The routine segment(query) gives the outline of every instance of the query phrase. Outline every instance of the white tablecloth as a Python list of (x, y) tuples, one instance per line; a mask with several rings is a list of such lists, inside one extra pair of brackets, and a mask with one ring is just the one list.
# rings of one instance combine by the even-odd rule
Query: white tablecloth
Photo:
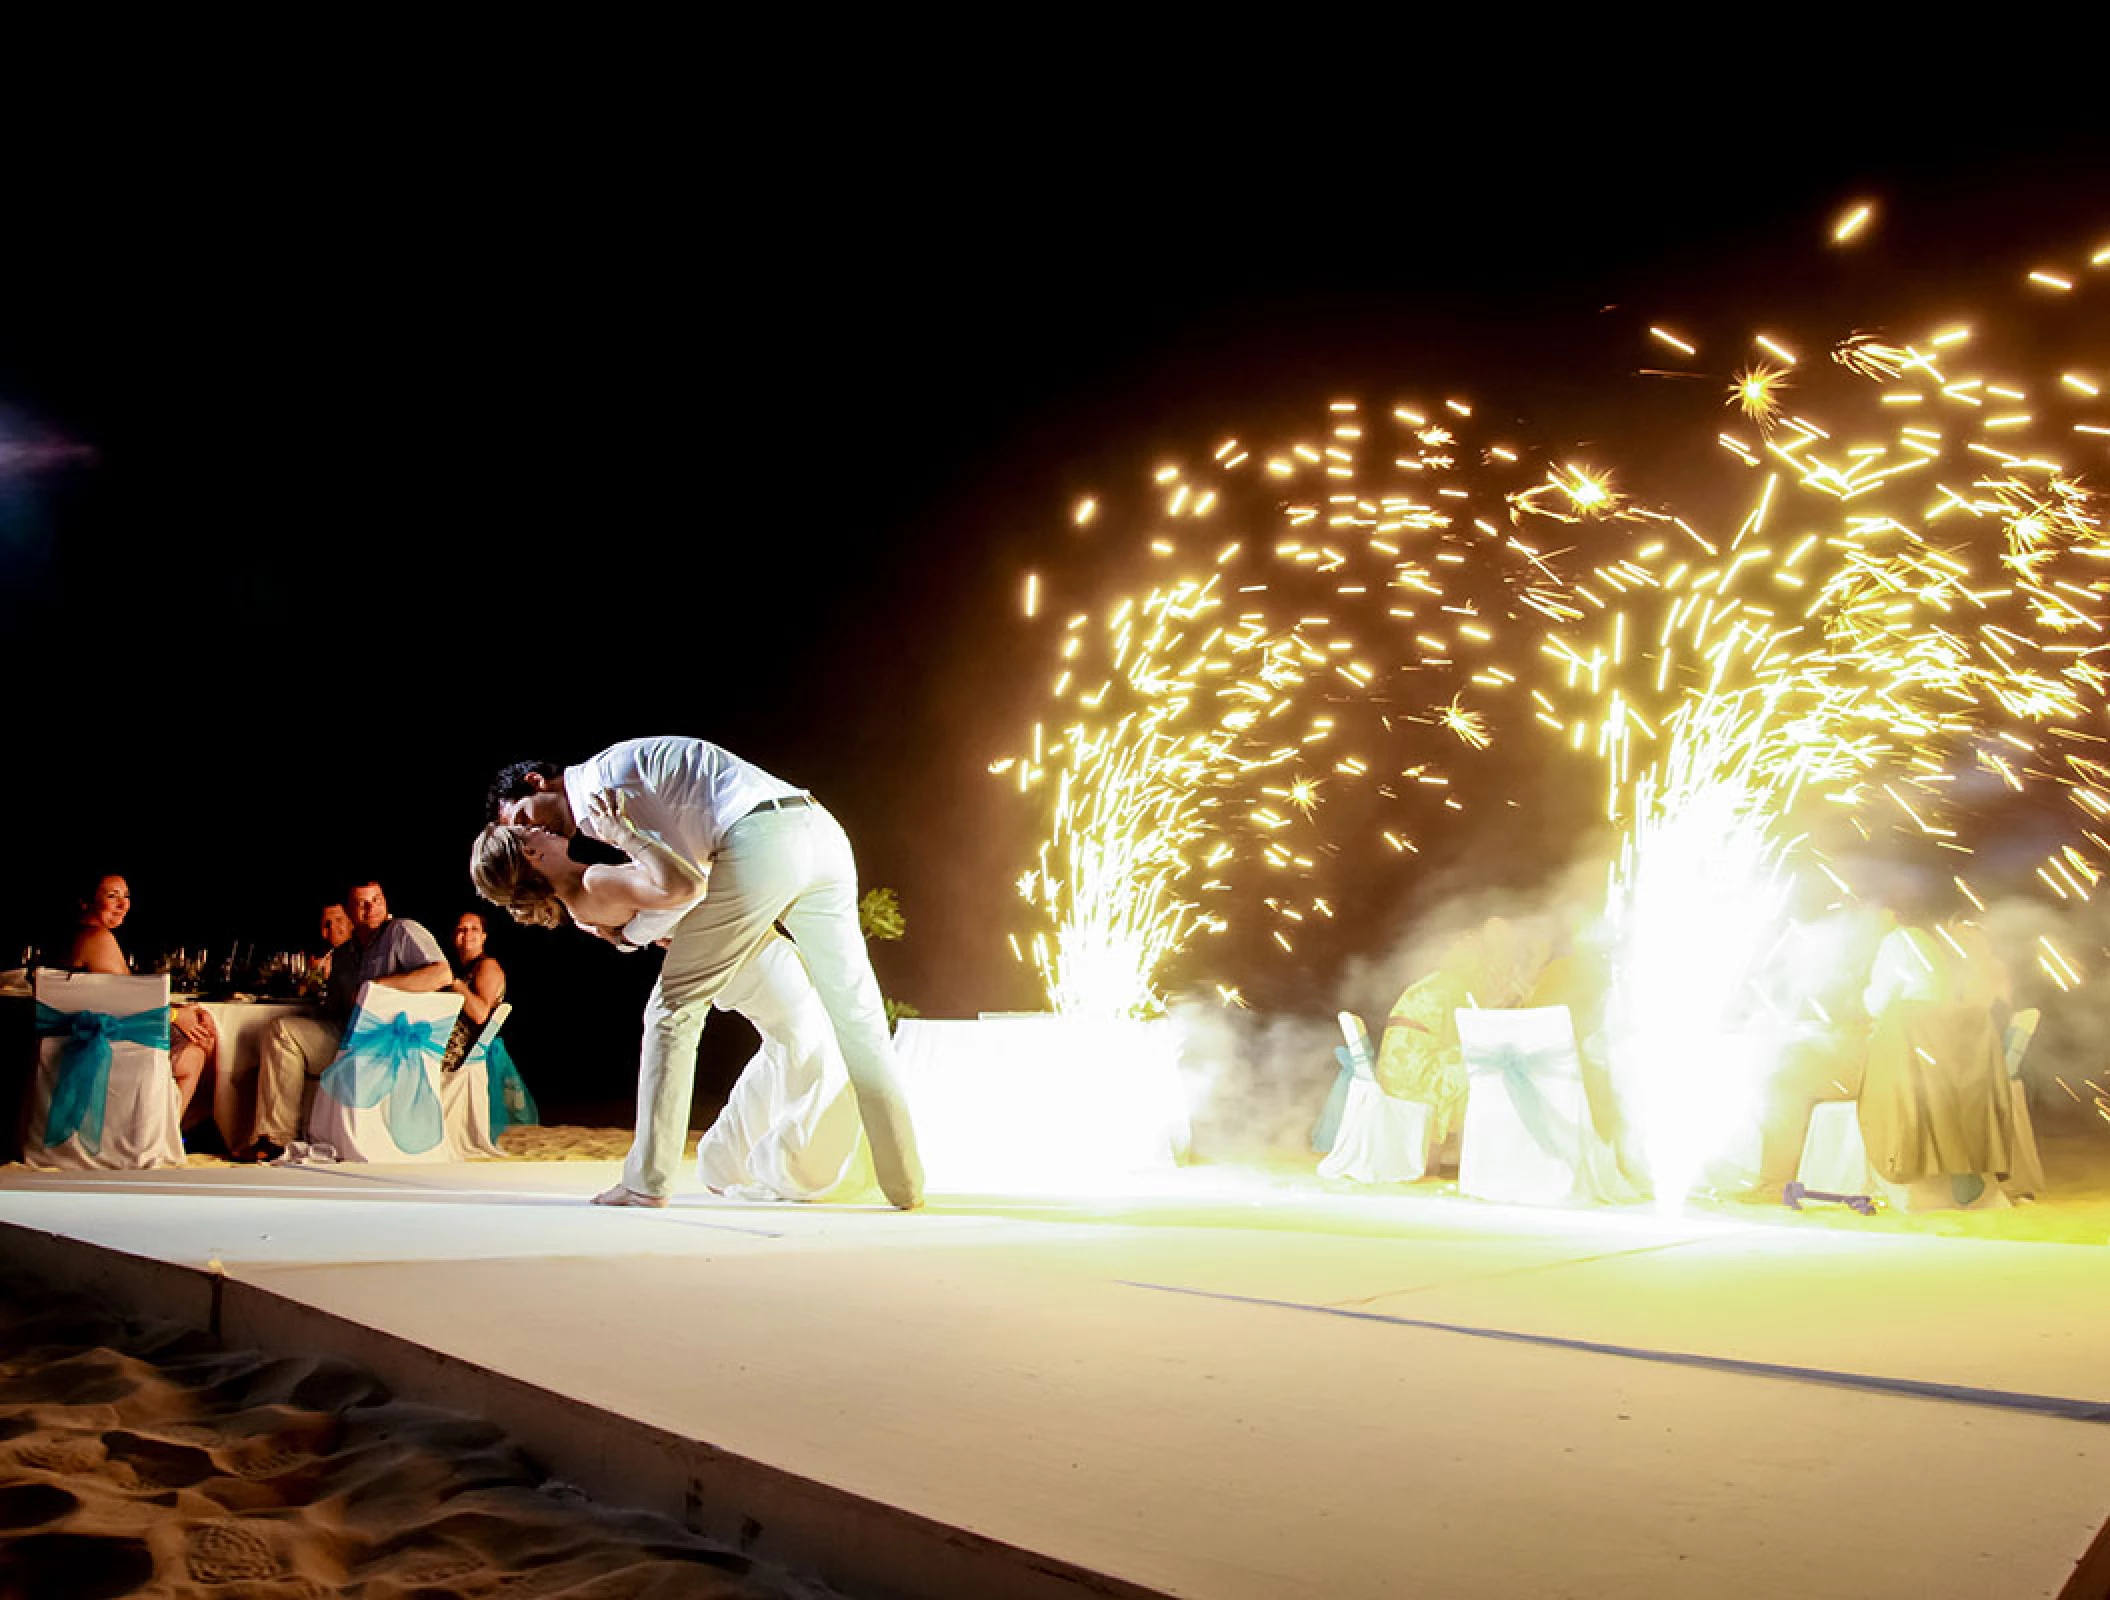
[(966, 1021), (902, 1020), (894, 1042), (930, 1188), (955, 1192), (1064, 1192), (1116, 1182), (1123, 1175), (1173, 1169), (1190, 1140), (1176, 1029), (1168, 1022), (1092, 1021), (1048, 1015), (1021, 1015)]
[(220, 1038), (214, 1060), (211, 1089), (213, 1119), (228, 1150), (236, 1150), (253, 1131), (256, 1106), (256, 1082), (264, 1033), (271, 1022), (282, 1016), (316, 1016), (319, 1008), (309, 1002), (236, 1000), (204, 1001), (178, 996), (175, 1005), (199, 1004), (213, 1019)]

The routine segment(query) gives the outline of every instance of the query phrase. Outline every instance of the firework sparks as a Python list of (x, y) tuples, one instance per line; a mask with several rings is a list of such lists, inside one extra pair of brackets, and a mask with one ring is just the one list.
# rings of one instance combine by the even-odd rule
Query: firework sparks
[[(1367, 844), (1410, 857), (1419, 825), (1385, 813), (1464, 809), (1462, 791), (1418, 743), (1422, 728), (1442, 726), (1467, 758), (1490, 748), (1523, 670), (1513, 655), (1533, 648), (1546, 626), (1582, 619), (1592, 602), (1530, 527), (1645, 522), (1602, 469), (1472, 439), (1473, 405), (1453, 395), (1438, 407), (1331, 403), (1323, 432), (1273, 443), (1224, 441), (1205, 464), (1165, 463), (1152, 470), (1121, 559), (1149, 558), (1187, 573), (1072, 618), (1057, 637), (1052, 741), (1000, 765), (1046, 808), (1048, 841), (1025, 895), (1044, 925), (1029, 947), (1052, 1005), (1068, 1012), (1153, 1015), (1165, 1005), (1159, 974), (1194, 939), (1258, 912), (1277, 951), (1293, 954), (1311, 919), (1331, 921), (1322, 872), (1343, 854), (1332, 813), (1379, 814)], [(1619, 560), (1588, 575), (1613, 592), (1653, 581), (1645, 565)], [(1234, 534), (1197, 540), (1171, 530), (1201, 515)], [(1043, 577), (1028, 593), (1043, 611), (1051, 583)], [(1118, 515), (1097, 497), (1087, 503), (1118, 529)], [(1283, 877), (1313, 881), (1309, 891), (1283, 893)]]
[(1736, 406), (1749, 419), (1758, 425), (1762, 434), (1769, 434), (1781, 415), (1781, 393), (1787, 386), (1787, 370), (1764, 363), (1756, 363), (1736, 375), (1731, 387), (1728, 403)]
[[(2046, 372), (2003, 343), (1994, 320), (1825, 337), (1784, 322), (1748, 339), (1761, 358), (1724, 380), (1743, 431), (1721, 431), (1714, 406), (1705, 495), (1650, 498), (1643, 452), (1592, 442), (1598, 462), (1479, 434), (1471, 403), (1335, 404), (1303, 437), (1225, 440), (1205, 462), (1155, 469), (1135, 514), (1103, 512), (1117, 558), (1180, 575), (1124, 590), (1061, 630), (1052, 735), (1009, 767), (1046, 808), (1050, 839), (1023, 888), (1046, 926), (1030, 948), (1057, 1009), (1146, 1015), (1162, 1007), (1166, 968), (1192, 943), (1255, 917), (1279, 953), (1333, 918), (1322, 875), (1340, 863), (1413, 862), (1429, 827), (1472, 801), (1472, 759), (1518, 731), (1600, 764), (1606, 815), (1626, 831), (1606, 905), (1614, 936), (1614, 1071), (1632, 1095), (1660, 1203), (1674, 1203), (1749, 1104), (1788, 1030), (1831, 1018), (1776, 971), (1800, 875), (1855, 892), (1824, 843), (1971, 855), (1989, 793), (2018, 806), (2065, 794), (2073, 826), (2038, 865), (2045, 894), (2083, 904), (2109, 866), (2110, 758), (2100, 720), (2110, 673), (2110, 551), (2100, 499), (2062, 449), (2110, 437), (2099, 357), (2065, 349)], [(2046, 940), (2038, 968), (2062, 990), (2085, 981), (2081, 963)], [(1646, 336), (1690, 361), (1700, 344), (1659, 323)], [(2081, 298), (2040, 272), (2027, 285), (2055, 306)], [(1838, 224), (1841, 243), (1866, 233), (1865, 207)]]

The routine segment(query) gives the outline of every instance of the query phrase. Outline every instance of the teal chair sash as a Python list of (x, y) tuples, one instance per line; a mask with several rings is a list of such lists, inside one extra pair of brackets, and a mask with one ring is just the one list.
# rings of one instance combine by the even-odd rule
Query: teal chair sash
[(533, 1125), (539, 1123), (539, 1110), (507, 1048), (503, 1038), (493, 1040), (487, 1052), (487, 1093), (491, 1132), (494, 1141), (511, 1125)]
[(404, 1012), (386, 1020), (366, 1015), (345, 1039), (339, 1057), (321, 1076), (321, 1087), (344, 1105), (366, 1110), (387, 1099), (384, 1119), (391, 1137), (405, 1154), (420, 1154), (437, 1146), (445, 1135), (441, 1106), (422, 1064), (425, 1055), (443, 1052), (450, 1024), (412, 1021)]
[(1538, 1078), (1573, 1063), (1573, 1046), (1562, 1045), (1526, 1050), (1510, 1045), (1497, 1045), (1476, 1052), (1467, 1062), (1469, 1076), (1500, 1078), (1527, 1133), (1545, 1154), (1556, 1159), (1571, 1159), (1576, 1151), (1563, 1147), (1557, 1129), (1557, 1119)]
[(35, 1031), (39, 1038), (54, 1037), (61, 1040), (57, 1072), (43, 1136), (44, 1146), (53, 1148), (78, 1132), (82, 1146), (91, 1152), (100, 1153), (113, 1043), (126, 1042), (166, 1051), (170, 1046), (171, 1010), (165, 1005), (123, 1017), (87, 1010), (66, 1012), (35, 1002)]

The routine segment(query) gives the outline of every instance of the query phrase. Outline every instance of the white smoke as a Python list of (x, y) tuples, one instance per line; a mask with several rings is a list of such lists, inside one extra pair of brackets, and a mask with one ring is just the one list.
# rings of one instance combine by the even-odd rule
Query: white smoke
[(1375, 1047), (1392, 1007), (1405, 988), (1434, 970), (1448, 948), (1495, 916), (1505, 919), (1544, 953), (1557, 954), (1571, 937), (1593, 925), (1603, 910), (1605, 874), (1603, 857), (1581, 857), (1535, 891), (1457, 887), (1445, 892), (1441, 877), (1418, 893), (1374, 951), (1347, 961), (1328, 991), (1314, 993), (1310, 1007), (1294, 1013), (1261, 1013), (1228, 1007), (1213, 998), (1182, 998), (1171, 1009), (1183, 1036), (1182, 1058), (1193, 1110), (1195, 1156), (1213, 1161), (1312, 1159), (1308, 1138), (1339, 1068), (1334, 1049), (1345, 1042), (1337, 1014), (1348, 1010), (1363, 1019)]

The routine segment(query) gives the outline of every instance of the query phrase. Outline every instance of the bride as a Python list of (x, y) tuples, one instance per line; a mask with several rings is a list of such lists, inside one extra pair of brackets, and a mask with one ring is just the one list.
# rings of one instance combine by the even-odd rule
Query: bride
[[(710, 1189), (744, 1199), (851, 1200), (864, 1198), (874, 1182), (854, 1095), (824, 1008), (793, 942), (772, 930), (713, 1005), (746, 1016), (761, 1035), (761, 1048), (742, 1071), (719, 1118), (703, 1136), (698, 1152), (698, 1177)], [(620, 866), (572, 860), (567, 839), (543, 828), (492, 823), (475, 840), (469, 871), (479, 895), (530, 926), (557, 928), (566, 923), (627, 948), (662, 941), (702, 892), (706, 877), (695, 865), (624, 817), (619, 797), (603, 793), (589, 802), (593, 816), (614, 823), (632, 859)]]

